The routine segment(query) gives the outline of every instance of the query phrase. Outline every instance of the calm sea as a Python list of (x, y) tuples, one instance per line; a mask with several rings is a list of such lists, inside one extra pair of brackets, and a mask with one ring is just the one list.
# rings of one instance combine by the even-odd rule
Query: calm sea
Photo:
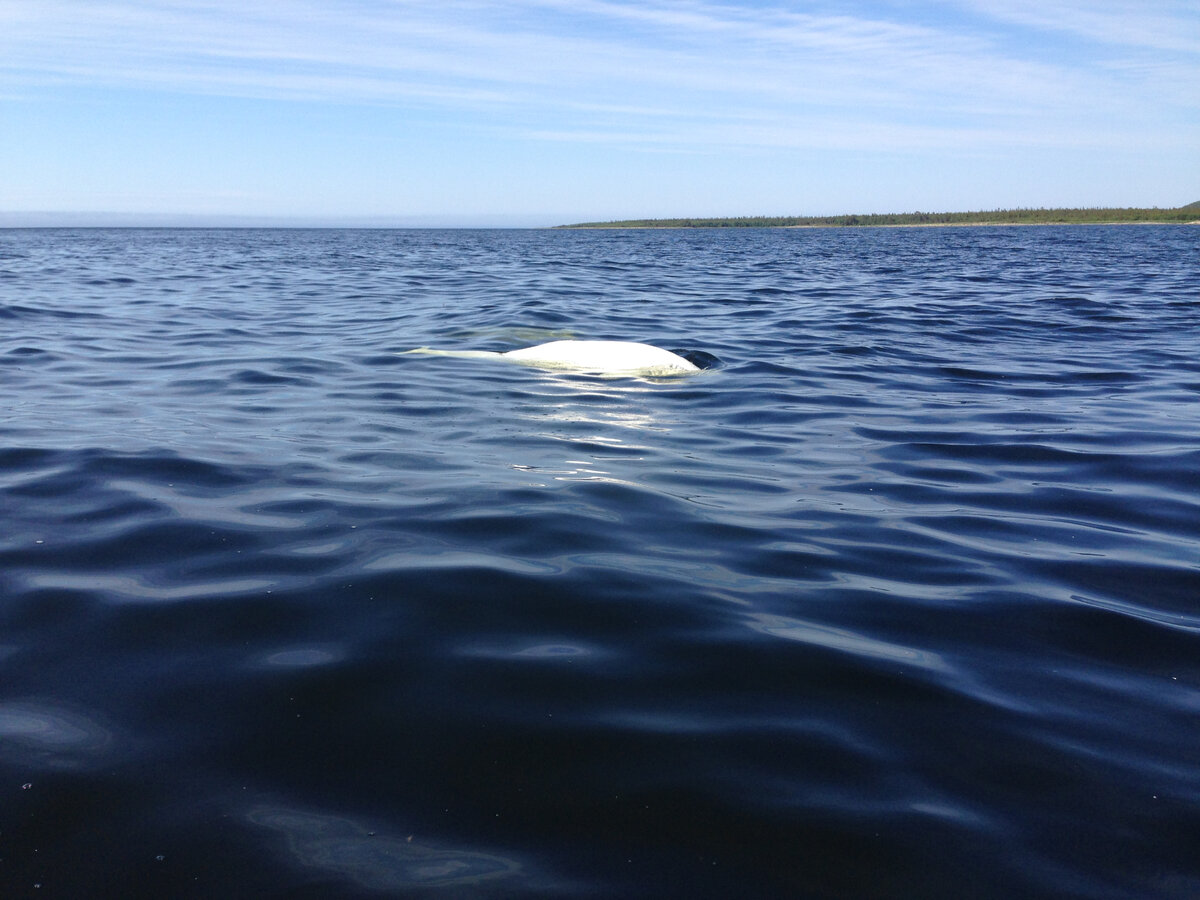
[[(7, 230), (0, 237), (0, 891), (5, 898), (415, 897), (1192, 898), (1200, 895), (1200, 229), (1183, 226), (843, 230), (513, 231)], [(402, 355), (410, 347), (504, 350), (564, 337), (636, 340), (715, 354), (717, 367), (672, 381), (556, 373), (490, 360)]]

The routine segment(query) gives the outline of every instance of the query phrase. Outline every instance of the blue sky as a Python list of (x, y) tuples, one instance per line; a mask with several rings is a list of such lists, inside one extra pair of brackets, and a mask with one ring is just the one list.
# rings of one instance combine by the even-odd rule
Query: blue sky
[(287, 0), (0, 0), (0, 224), (20, 213), (120, 214), (120, 221), (279, 219), (303, 223), (536, 225), (630, 217), (819, 214), (1039, 206), (1174, 206), (1200, 199), (1200, 4), (1194, 0), (872, 0), (868, 2), (696, 2), (692, 0)]

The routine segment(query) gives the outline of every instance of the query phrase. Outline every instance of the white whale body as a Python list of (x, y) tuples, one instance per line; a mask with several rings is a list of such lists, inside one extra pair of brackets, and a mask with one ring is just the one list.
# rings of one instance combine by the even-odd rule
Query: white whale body
[(660, 376), (691, 374), (701, 371), (699, 367), (676, 353), (639, 342), (590, 340), (558, 340), (508, 352), (440, 350), (428, 348), (417, 348), (407, 353), (438, 355), (460, 358), (486, 358), (507, 360), (536, 367), (604, 374)]

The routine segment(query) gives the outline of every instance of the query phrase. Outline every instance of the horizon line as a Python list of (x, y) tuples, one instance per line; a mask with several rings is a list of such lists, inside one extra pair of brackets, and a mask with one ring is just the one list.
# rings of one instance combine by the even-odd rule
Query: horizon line
[(1147, 206), (997, 207), (990, 209), (948, 211), (916, 210), (909, 212), (708, 216), (664, 216), (575, 220), (567, 222), (568, 216), (522, 213), (382, 215), (255, 214), (222, 213), (89, 211), (0, 211), (0, 228), (143, 228), (348, 229), (490, 229), (544, 229), (635, 223), (746, 221), (797, 219), (828, 220), (854, 217), (871, 218), (906, 216), (956, 216), (1019, 212), (1104, 211), (1154, 210), (1161, 212), (1176, 212), (1200, 206), (1200, 200), (1172, 207)]

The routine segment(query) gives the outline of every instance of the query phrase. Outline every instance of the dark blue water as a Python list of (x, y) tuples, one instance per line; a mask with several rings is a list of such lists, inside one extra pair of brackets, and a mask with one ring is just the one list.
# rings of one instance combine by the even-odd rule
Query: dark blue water
[[(24, 230), (0, 232), (0, 890), (6, 897), (980, 897), (1188, 898), (1200, 895), (1200, 230), (1186, 227), (617, 232)], [(697, 376), (659, 381), (548, 372), (496, 361), (401, 355), (414, 346), (505, 350), (560, 337), (617, 338), (710, 351), (722, 364)]]

